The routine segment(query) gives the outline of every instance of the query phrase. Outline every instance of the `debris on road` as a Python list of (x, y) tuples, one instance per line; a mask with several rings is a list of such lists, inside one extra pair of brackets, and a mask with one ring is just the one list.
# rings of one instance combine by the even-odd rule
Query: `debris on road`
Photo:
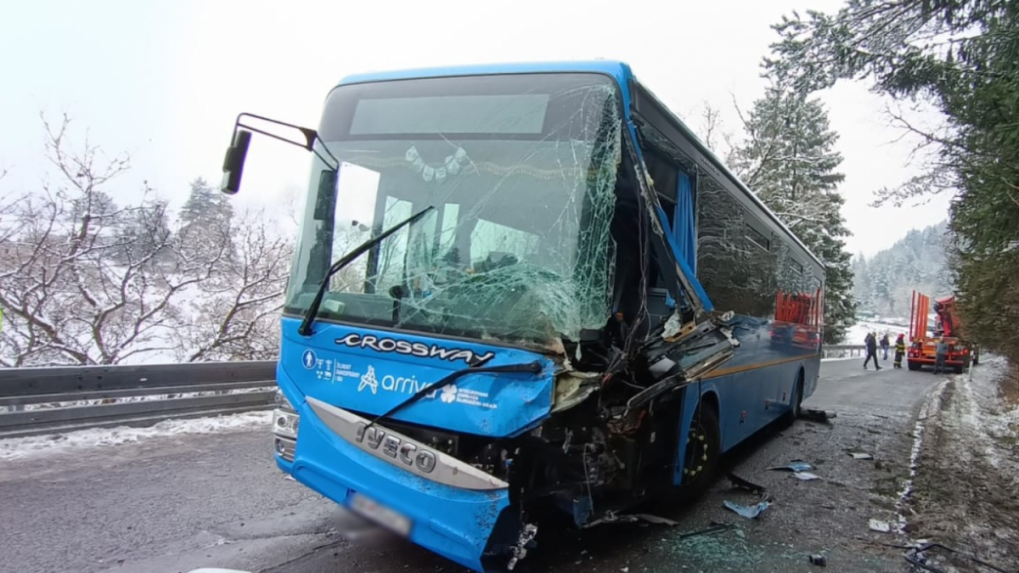
[(820, 477), (815, 474), (808, 472), (794, 472), (792, 475), (798, 479), (804, 481), (808, 481), (820, 479)]
[(859, 452), (851, 452), (850, 454), (854, 459), (863, 460), (872, 460), (874, 459), (872, 455), (867, 453)]
[(734, 486), (760, 495), (763, 495), (766, 491), (764, 487), (757, 484), (753, 483), (730, 472), (726, 476)]
[(752, 506), (738, 504), (727, 500), (723, 501), (723, 505), (741, 516), (750, 519), (754, 519), (761, 515), (771, 504), (771, 499), (764, 499)]
[(1011, 573), (995, 565), (968, 554), (960, 552), (951, 548), (938, 543), (919, 543), (908, 552), (905, 556), (907, 562), (919, 568), (932, 573), (944, 573), (957, 570), (952, 564), (945, 562), (950, 567), (947, 569), (941, 569), (935, 568), (931, 562), (933, 560), (926, 554), (930, 551), (940, 549), (947, 553), (951, 556), (960, 558), (970, 563), (979, 565), (996, 572), (1001, 573)]
[(794, 460), (785, 466), (775, 466), (767, 468), (769, 470), (783, 470), (795, 472), (803, 472), (814, 468), (810, 464), (801, 460)]
[(891, 525), (887, 522), (874, 519), (870, 519), (869, 524), (869, 528), (874, 531), (885, 533), (891, 532)]
[(837, 414), (833, 412), (829, 413), (823, 410), (813, 409), (802, 409), (800, 415), (800, 419), (820, 423), (827, 423), (831, 419), (837, 418)]
[(609, 511), (601, 518), (588, 523), (583, 527), (588, 528), (607, 523), (631, 523), (639, 521), (660, 525), (664, 525), (673, 526), (678, 525), (678, 522), (662, 517), (644, 513), (626, 514), (619, 514)]
[(680, 540), (686, 539), (692, 537), (711, 534), (730, 530), (735, 528), (735, 524), (729, 523), (722, 523), (712, 522), (708, 528), (682, 534), (677, 538)]
[(826, 567), (827, 562), (825, 556), (819, 554), (809, 555), (809, 564), (816, 565), (822, 567)]

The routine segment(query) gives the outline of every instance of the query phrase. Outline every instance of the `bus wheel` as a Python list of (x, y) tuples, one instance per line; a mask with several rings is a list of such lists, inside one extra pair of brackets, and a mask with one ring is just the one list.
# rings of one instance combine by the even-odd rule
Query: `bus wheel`
[(710, 486), (716, 474), (721, 459), (721, 442), (718, 415), (713, 406), (702, 404), (695, 413), (688, 432), (683, 471), (684, 476), (683, 483), (688, 492), (695, 495), (702, 493)]
[(791, 409), (783, 416), (782, 425), (786, 427), (791, 426), (800, 415), (803, 396), (803, 374), (802, 371), (797, 375), (797, 380), (791, 398)]

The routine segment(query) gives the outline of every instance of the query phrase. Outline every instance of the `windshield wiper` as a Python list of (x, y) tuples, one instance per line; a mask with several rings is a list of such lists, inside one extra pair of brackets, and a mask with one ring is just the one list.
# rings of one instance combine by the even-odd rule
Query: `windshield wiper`
[(430, 393), (440, 391), (457, 379), (467, 374), (482, 373), (495, 373), (528, 372), (536, 375), (540, 373), (542, 369), (541, 363), (536, 361), (487, 367), (482, 366), (489, 358), (468, 367), (451, 373), (433, 384), (422, 388), (405, 400), (384, 413), (375, 417), (360, 431), (366, 431), (377, 422), (391, 417), (397, 412), (414, 403)]
[(324, 276), (315, 297), (306, 312), (303, 320), (298, 330), (298, 334), (308, 337), (312, 334), (311, 325), (320, 307), (329, 283), (330, 278), (362, 254), (377, 244), (402, 228), (419, 220), (430, 211), (434, 210), (434, 206), (429, 206), (377, 236), (363, 243), (338, 260), (329, 267)]

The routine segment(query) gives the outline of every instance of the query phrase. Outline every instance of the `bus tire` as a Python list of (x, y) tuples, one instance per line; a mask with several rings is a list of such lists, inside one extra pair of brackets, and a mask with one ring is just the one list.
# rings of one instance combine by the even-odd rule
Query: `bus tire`
[(698, 496), (703, 493), (711, 486), (717, 473), (721, 458), (721, 439), (718, 414), (713, 406), (702, 402), (695, 413), (688, 432), (687, 446), (683, 470), (685, 491), (693, 496)]
[(796, 420), (800, 416), (803, 397), (804, 376), (801, 369), (798, 374), (791, 398), (791, 408), (782, 418), (781, 425), (785, 427), (791, 427)]

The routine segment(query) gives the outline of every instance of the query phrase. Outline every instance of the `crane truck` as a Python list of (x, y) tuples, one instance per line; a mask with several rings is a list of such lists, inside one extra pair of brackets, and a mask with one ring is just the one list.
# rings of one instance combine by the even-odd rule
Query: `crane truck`
[(970, 364), (977, 364), (979, 359), (979, 350), (965, 340), (960, 319), (957, 312), (955, 295), (936, 299), (933, 306), (935, 317), (933, 329), (928, 330), (928, 319), (931, 302), (929, 296), (913, 290), (912, 296), (910, 330), (910, 345), (907, 356), (908, 369), (919, 370), (925, 365), (934, 365), (936, 361), (936, 346), (942, 337), (948, 344), (948, 353), (944, 364), (954, 369), (955, 373), (961, 373), (969, 368)]

